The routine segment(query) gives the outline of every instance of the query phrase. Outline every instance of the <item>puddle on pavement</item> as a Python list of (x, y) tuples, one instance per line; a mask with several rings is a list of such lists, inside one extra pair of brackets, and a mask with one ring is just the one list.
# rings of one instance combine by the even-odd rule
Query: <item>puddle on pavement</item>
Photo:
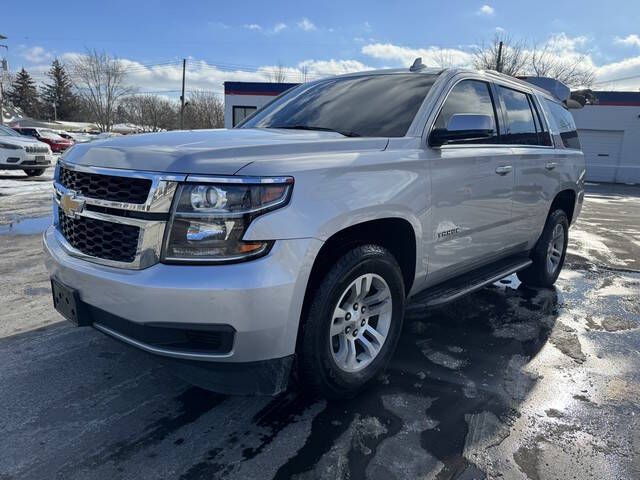
[(52, 224), (52, 219), (51, 215), (47, 215), (47, 216), (19, 219), (8, 224), (0, 225), (0, 235), (30, 235), (42, 233), (48, 226)]
[[(416, 478), (427, 472), (440, 472), (438, 478), (452, 478), (457, 473), (464, 472), (465, 478), (482, 478), (481, 472), (464, 455), (469, 422), (489, 416), (499, 425), (508, 425), (517, 415), (517, 409), (538, 381), (523, 371), (522, 366), (545, 345), (558, 315), (559, 301), (556, 290), (537, 291), (524, 288), (512, 277), (509, 283), (489, 287), (444, 309), (427, 309), (413, 303), (408, 310), (398, 348), (386, 372), (365, 394), (349, 400), (325, 402), (309, 399), (292, 387), (288, 392), (272, 400), (252, 421), (257, 431), (230, 432), (226, 449), (216, 449), (209, 452), (207, 457), (183, 475), (182, 479), (192, 479), (206, 473), (224, 478), (241, 472), (230, 459), (239, 455), (245, 463), (273, 448), (287, 429), (297, 422), (310, 423), (310, 433), (294, 455), (281, 465), (275, 475), (275, 479), (342, 478), (347, 475), (353, 478)], [(439, 361), (451, 357), (454, 361)]]

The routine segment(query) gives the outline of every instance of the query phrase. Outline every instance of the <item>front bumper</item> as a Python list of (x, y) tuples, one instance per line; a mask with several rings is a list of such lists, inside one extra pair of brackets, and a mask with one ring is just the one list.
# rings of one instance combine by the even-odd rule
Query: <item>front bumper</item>
[(5, 149), (0, 156), (0, 169), (9, 170), (18, 170), (29, 169), (46, 168), (51, 167), (54, 163), (54, 156), (50, 154), (35, 154), (27, 153), (23, 150), (13, 150), (8, 153)]
[(228, 325), (235, 331), (231, 349), (225, 353), (192, 352), (181, 349), (160, 348), (113, 329), (113, 324), (106, 327), (97, 319), (92, 324), (100, 330), (134, 346), (155, 354), (188, 362), (243, 363), (287, 358), (294, 353), (302, 304), (311, 267), (323, 242), (313, 239), (279, 240), (267, 256), (249, 262), (226, 265), (175, 265), (157, 264), (141, 270), (129, 270), (100, 265), (69, 255), (59, 239), (59, 232), (52, 226), (44, 233), (45, 260), (47, 268), (53, 278), (76, 291), (81, 302), (100, 311), (135, 324), (140, 327), (166, 325)]

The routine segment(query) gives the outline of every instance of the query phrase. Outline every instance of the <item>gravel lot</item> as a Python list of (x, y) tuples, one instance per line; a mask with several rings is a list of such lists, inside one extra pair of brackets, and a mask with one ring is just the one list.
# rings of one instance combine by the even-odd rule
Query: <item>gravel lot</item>
[(40, 233), (48, 221), (51, 171), (36, 180), (0, 170), (0, 466), (0, 479), (174, 479), (323, 478), (424, 479), (625, 479), (640, 478), (640, 194), (640, 187), (590, 186), (582, 217), (572, 230), (569, 259), (555, 290), (529, 290), (511, 277), (440, 310), (428, 310), (411, 303), (399, 347), (390, 368), (373, 389), (353, 400), (333, 403), (308, 401), (294, 390), (275, 398), (221, 396), (192, 387), (171, 375), (158, 360), (89, 329), (74, 329), (52, 309), (48, 279), (42, 261)]

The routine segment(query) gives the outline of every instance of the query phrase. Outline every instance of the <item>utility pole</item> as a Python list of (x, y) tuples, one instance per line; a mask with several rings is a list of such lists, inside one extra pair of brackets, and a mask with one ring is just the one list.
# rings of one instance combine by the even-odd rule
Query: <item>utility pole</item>
[(502, 64), (501, 66), (502, 60), (503, 41), (499, 41), (498, 51), (496, 65), (496, 71), (501, 72), (502, 70)]
[(181, 99), (180, 117), (180, 129), (182, 130), (184, 127), (184, 119), (185, 97), (185, 86), (186, 64), (186, 59), (183, 59), (182, 78), (182, 85), (180, 101)]
[[(3, 82), (5, 78), (8, 78), (8, 65), (6, 57), (3, 57), (0, 61), (0, 125), (4, 125), (4, 101)], [(8, 46), (6, 45), (0, 44), (0, 47), (4, 48), (8, 54)], [(0, 40), (5, 40), (8, 38), (5, 36), (0, 34)]]

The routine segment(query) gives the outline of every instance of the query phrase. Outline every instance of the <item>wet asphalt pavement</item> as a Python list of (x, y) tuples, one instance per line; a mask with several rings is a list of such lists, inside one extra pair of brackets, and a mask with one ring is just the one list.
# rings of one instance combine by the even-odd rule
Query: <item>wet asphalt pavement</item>
[(46, 216), (49, 208), (45, 177), (35, 180), (0, 174), (0, 410), (0, 479), (176, 479), (313, 479), (484, 479), (640, 479), (640, 269), (640, 187), (591, 186), (579, 224), (572, 228), (568, 260), (555, 290), (531, 290), (520, 285), (514, 275), (442, 309), (428, 310), (410, 303), (400, 344), (390, 367), (371, 390), (352, 400), (332, 403), (309, 400), (294, 390), (275, 398), (221, 396), (192, 387), (172, 375), (158, 360), (92, 330), (73, 328), (53, 311), (38, 231), (46, 220), (24, 220)]

